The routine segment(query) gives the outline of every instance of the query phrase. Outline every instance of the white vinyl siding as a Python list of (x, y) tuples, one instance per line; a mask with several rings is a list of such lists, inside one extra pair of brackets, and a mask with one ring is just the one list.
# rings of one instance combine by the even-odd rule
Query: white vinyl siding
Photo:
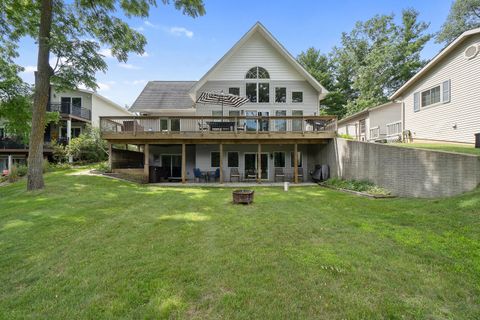
[[(474, 44), (480, 44), (480, 33), (468, 38), (407, 90), (399, 99), (405, 103), (404, 116), (405, 129), (411, 131), (414, 139), (418, 139), (472, 143), (474, 142), (474, 134), (480, 132), (480, 124), (478, 120), (480, 116), (480, 69), (480, 55), (469, 60), (464, 57), (464, 52), (466, 48)], [(430, 107), (422, 108), (415, 113), (414, 94), (438, 85), (443, 89), (442, 102)]]
[(249, 69), (256, 66), (260, 66), (266, 69), (270, 75), (270, 79), (285, 80), (306, 80), (261, 34), (255, 34), (249, 39), (236, 51), (234, 55), (228, 58), (221, 66), (214, 70), (210, 76), (209, 80), (229, 80), (244, 79)]

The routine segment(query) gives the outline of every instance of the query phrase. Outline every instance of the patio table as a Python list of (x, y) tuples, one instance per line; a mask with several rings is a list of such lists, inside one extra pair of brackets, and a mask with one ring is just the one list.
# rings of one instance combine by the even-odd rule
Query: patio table
[(215, 129), (219, 129), (222, 131), (233, 131), (235, 127), (235, 122), (231, 121), (221, 121), (223, 122), (217, 121), (211, 121), (206, 123), (210, 126), (210, 131), (212, 131)]

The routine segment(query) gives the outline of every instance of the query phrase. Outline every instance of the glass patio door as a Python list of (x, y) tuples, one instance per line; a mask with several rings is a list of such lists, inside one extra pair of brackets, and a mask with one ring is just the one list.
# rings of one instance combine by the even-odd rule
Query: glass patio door
[[(244, 154), (245, 178), (248, 178), (248, 175), (257, 172), (257, 167), (258, 163), (257, 159), (257, 153), (246, 153)], [(262, 153), (261, 156), (261, 179), (264, 180), (268, 180), (269, 176), (269, 171), (268, 154), (266, 153)]]
[(169, 177), (176, 178), (180, 178), (181, 176), (181, 155), (162, 155), (161, 160), (161, 164), (164, 169), (169, 173)]
[[(269, 119), (264, 119), (266, 120), (259, 120), (259, 131), (269, 131)], [(268, 111), (258, 111), (258, 116), (261, 117), (269, 117), (270, 112)]]

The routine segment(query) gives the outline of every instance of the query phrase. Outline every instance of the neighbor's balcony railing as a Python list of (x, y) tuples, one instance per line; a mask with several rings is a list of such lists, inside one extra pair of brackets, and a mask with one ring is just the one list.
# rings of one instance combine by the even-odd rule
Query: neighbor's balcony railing
[(142, 133), (146, 132), (171, 134), (188, 132), (193, 133), (212, 134), (220, 132), (227, 133), (268, 133), (272, 132), (277, 133), (300, 132), (335, 132), (337, 129), (337, 119), (333, 116), (274, 116), (270, 117), (252, 116), (227, 116), (223, 117), (219, 116), (182, 116), (172, 117), (150, 116), (132, 116), (128, 117), (114, 116), (109, 117), (100, 117), (100, 128), (102, 133)]
[(60, 114), (69, 115), (75, 116), (86, 120), (91, 120), (91, 110), (88, 109), (80, 106), (76, 106), (71, 104), (72, 103), (49, 103), (47, 106), (47, 111), (54, 112), (59, 112)]

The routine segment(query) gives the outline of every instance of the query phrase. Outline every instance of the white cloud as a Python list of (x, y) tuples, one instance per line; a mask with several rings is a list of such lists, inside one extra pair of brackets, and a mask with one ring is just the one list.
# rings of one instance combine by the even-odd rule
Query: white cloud
[(23, 73), (34, 73), (37, 69), (37, 67), (35, 66), (25, 66), (24, 69)]
[(107, 58), (113, 58), (112, 54), (111, 49), (105, 48), (97, 52), (100, 54), (106, 57)]
[(140, 69), (140, 67), (130, 64), (126, 63), (119, 63), (119, 66), (125, 69), (136, 70), (136, 69)]
[(169, 33), (170, 33), (177, 36), (181, 36), (183, 35), (189, 38), (192, 38), (194, 34), (193, 31), (191, 31), (183, 27), (172, 27), (169, 29)]
[(146, 21), (145, 19), (144, 24), (147, 26), (153, 28), (158, 29), (161, 27), (158, 25), (154, 24), (147, 20)]
[(141, 85), (147, 83), (147, 80), (141, 79), (142, 80), (137, 80), (127, 81), (129, 80), (124, 81), (124, 84), (131, 85)]
[(113, 81), (107, 81), (105, 82), (99, 82), (97, 83), (98, 87), (98, 91), (107, 91), (111, 89), (112, 85), (113, 85), (117, 82)]

